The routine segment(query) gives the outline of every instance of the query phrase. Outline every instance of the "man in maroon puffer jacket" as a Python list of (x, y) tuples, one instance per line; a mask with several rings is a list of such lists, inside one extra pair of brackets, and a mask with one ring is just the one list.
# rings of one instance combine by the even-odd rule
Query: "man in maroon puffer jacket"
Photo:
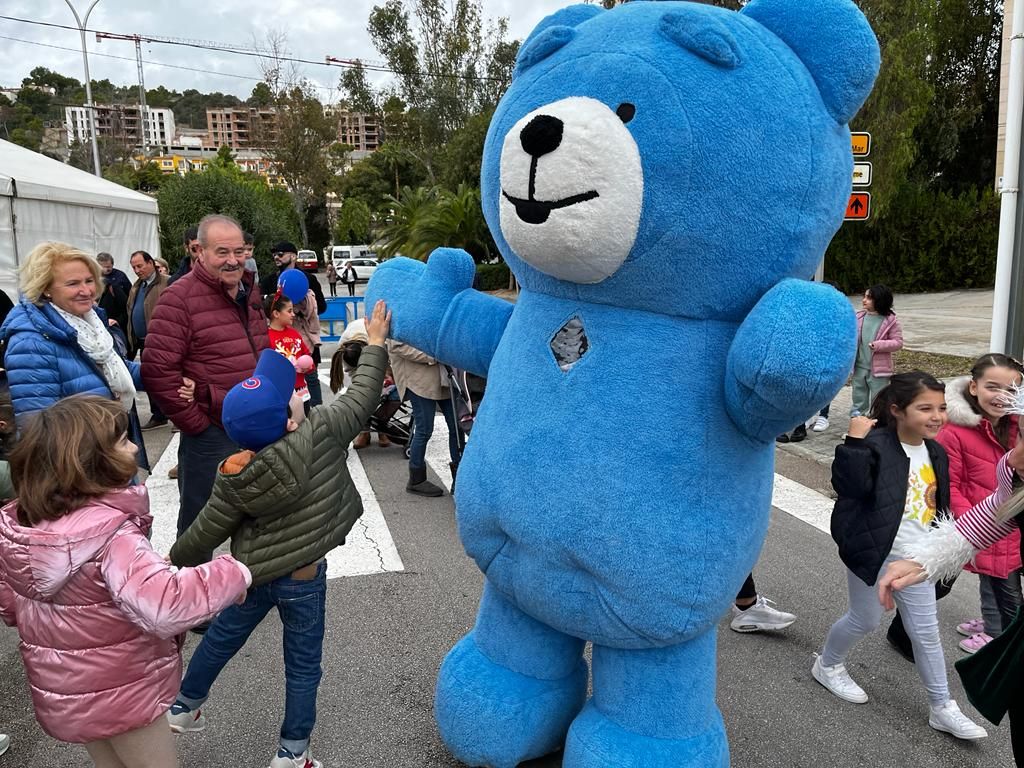
[[(228, 216), (210, 215), (199, 223), (200, 252), (194, 268), (163, 291), (149, 324), (142, 362), (142, 375), (147, 392), (182, 433), (178, 453), (178, 484), (180, 496), (178, 537), (189, 527), (209, 498), (219, 464), (238, 449), (223, 430), (221, 415), (223, 398), (232, 387), (252, 375), (260, 352), (269, 346), (266, 320), (259, 291), (254, 289), (252, 275), (242, 269), (247, 255), (241, 226)], [(195, 395), (192, 401), (181, 400), (178, 391), (185, 377), (195, 381)]]

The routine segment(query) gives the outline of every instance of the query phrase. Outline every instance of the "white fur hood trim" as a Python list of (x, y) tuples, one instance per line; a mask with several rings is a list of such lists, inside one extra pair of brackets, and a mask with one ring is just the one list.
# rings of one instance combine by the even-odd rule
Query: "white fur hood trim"
[(966, 398), (967, 389), (971, 380), (971, 376), (961, 376), (947, 383), (945, 393), (948, 419), (950, 423), (963, 427), (974, 428), (982, 422), (982, 416), (975, 412)]
[(957, 576), (965, 565), (973, 560), (978, 552), (971, 544), (956, 528), (955, 522), (952, 517), (944, 516), (939, 519), (926, 535), (921, 536), (904, 550), (904, 557), (921, 565), (927, 573), (930, 581), (946, 580)]

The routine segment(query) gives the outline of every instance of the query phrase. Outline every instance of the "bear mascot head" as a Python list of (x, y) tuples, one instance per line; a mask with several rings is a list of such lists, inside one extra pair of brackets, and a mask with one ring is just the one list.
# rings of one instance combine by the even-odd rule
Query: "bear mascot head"
[[(366, 301), (387, 300), (393, 311), (393, 336), (443, 361), (488, 377), (487, 390), (458, 474), (457, 515), (462, 543), (486, 576), (476, 625), (447, 655), (439, 674), (435, 708), (442, 739), (466, 765), (507, 767), (564, 747), (564, 765), (574, 768), (704, 768), (729, 764), (723, 724), (715, 702), (715, 629), (761, 550), (771, 506), (774, 438), (831, 400), (852, 367), (856, 333), (852, 309), (837, 291), (808, 281), (843, 218), (853, 176), (848, 123), (869, 94), (879, 67), (879, 47), (866, 20), (851, 0), (752, 0), (740, 13), (696, 2), (640, 0), (607, 10), (591, 5), (572, 5), (543, 20), (521, 46), (513, 80), (490, 124), (482, 167), (482, 203), (492, 234), (523, 288), (514, 305), (472, 290), (474, 264), (463, 252), (438, 248), (425, 264), (398, 258), (381, 265), (370, 283)], [(584, 651), (592, 643), (592, 698)]]

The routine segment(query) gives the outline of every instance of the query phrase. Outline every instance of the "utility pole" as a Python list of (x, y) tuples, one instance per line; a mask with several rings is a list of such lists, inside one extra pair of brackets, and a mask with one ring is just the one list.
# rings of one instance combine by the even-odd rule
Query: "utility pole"
[(990, 344), (990, 350), (1017, 356), (1022, 352), (1024, 325), (1024, 298), (1019, 293), (1023, 254), (1019, 219), (1021, 171), (1021, 143), (1024, 124), (1024, 3), (1014, 2), (1012, 28), (1010, 40), (1010, 69), (1007, 100), (1007, 117), (1003, 175), (1000, 190), (1001, 198), (1000, 221)]
[(73, 13), (80, 32), (85, 78), (86, 100), (86, 108), (88, 115), (88, 121), (90, 132), (95, 176), (102, 177), (98, 147), (95, 116), (95, 106), (92, 99), (91, 84), (87, 54), (87, 48), (85, 32), (89, 17), (99, 0), (92, 0), (83, 18), (80, 17), (70, 0), (64, 0)]

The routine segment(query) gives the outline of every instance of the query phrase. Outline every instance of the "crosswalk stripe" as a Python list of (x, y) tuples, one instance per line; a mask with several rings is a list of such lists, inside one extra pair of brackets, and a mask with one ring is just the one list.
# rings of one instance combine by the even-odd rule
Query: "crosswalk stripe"
[[(327, 579), (403, 571), (404, 566), (385, 520), (375, 493), (356, 452), (350, 450), (347, 465), (356, 488), (363, 500), (364, 513), (347, 536), (345, 546), (333, 549), (327, 556)], [(181, 434), (175, 433), (146, 482), (150, 498), (150, 509), (154, 520), (151, 538), (154, 549), (162, 554), (168, 553), (176, 538), (179, 495), (176, 481), (168, 478), (167, 473), (177, 462), (177, 451)]]
[(775, 474), (773, 488), (772, 506), (804, 522), (825, 533), (830, 533), (830, 519), (835, 501), (812, 489), (806, 487), (788, 478)]

